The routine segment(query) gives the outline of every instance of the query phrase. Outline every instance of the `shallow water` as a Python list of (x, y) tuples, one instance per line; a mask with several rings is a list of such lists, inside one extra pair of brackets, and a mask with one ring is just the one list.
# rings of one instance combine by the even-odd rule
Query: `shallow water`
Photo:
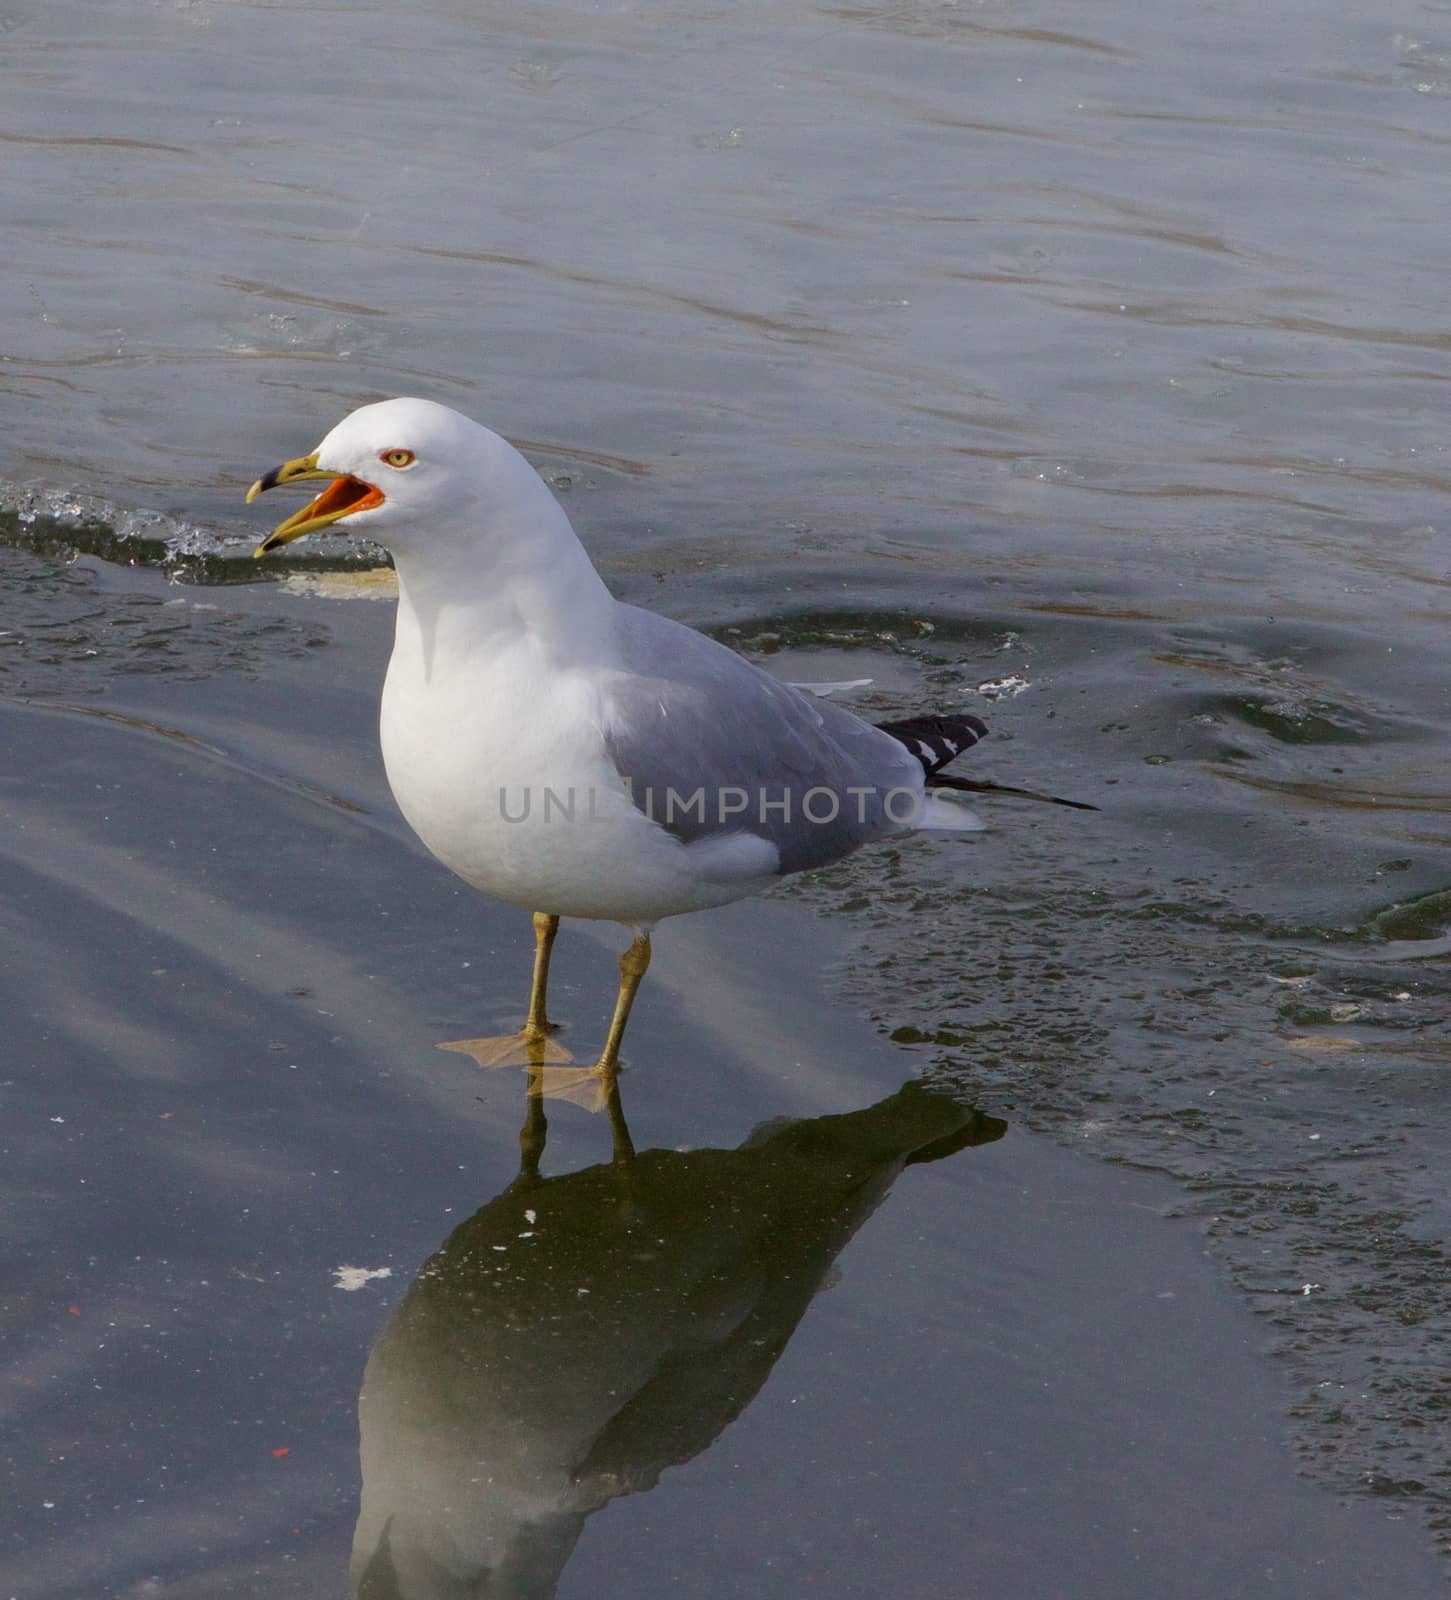
[[(87, 597), (58, 662), (33, 649), (27, 692), (0, 702), (11, 780), (4, 785), (6, 1104), (10, 1465), (5, 1577), (25, 1597), (342, 1594), (351, 1558), (358, 1595), (453, 1596), (493, 1569), (496, 1592), (575, 1597), (618, 1592), (793, 1593), (1143, 1596), (1435, 1591), (1436, 1559), (1403, 1521), (1295, 1478), (1284, 1440), (1286, 1387), (1261, 1356), (1253, 1317), (1223, 1289), (1169, 1179), (1105, 1165), (1036, 1135), (989, 1063), (980, 1089), (957, 1062), (916, 1063), (829, 988), (861, 977), (851, 915), (823, 919), (778, 897), (683, 921), (662, 939), (630, 1037), (623, 1126), (552, 1100), (530, 1118), (518, 1073), (481, 1074), (435, 1042), (513, 1024), (529, 950), (526, 919), (460, 888), (422, 856), (391, 808), (373, 745), (371, 693), (388, 648), (387, 609), (254, 587), (201, 590), (85, 558), (67, 568), (14, 547), (0, 552), (9, 595)], [(552, 988), (578, 1054), (592, 1046), (612, 998), (614, 936), (570, 925), (560, 939)], [(128, 638), (101, 685), (82, 676), (117, 632)], [(151, 670), (149, 641), (191, 657), (195, 670)], [(1083, 1081), (1102, 1081), (1104, 1058), (1084, 1033)]]
[[(1448, 726), (1444, 271), (1451, 11), (1370, 7), (1002, 4), (399, 7), (116, 0), (106, 8), (0, 2), (0, 115), (9, 269), (1, 283), (1, 665), (10, 827), (8, 1013), (15, 1016), (13, 1243), (24, 1262), (10, 1326), (27, 1411), (15, 1592), (22, 1595), (341, 1591), (358, 1497), (351, 1392), (410, 1275), (511, 1177), (514, 1104), (500, 1083), (480, 1088), (430, 1046), (516, 1006), (520, 931), (432, 873), (381, 791), (369, 726), (387, 615), (256, 583), (244, 485), (366, 398), (422, 392), (498, 425), (530, 451), (621, 594), (706, 626), (792, 677), (874, 677), (858, 709), (973, 708), (993, 723), (982, 773), (1095, 801), (1097, 817), (1000, 804), (987, 837), (880, 852), (784, 892), (825, 915), (836, 1004), (785, 1004), (767, 960), (728, 968), (731, 939), (770, 948), (777, 906), (683, 924), (625, 1094), (636, 1144), (737, 1151), (758, 1119), (864, 1111), (919, 1071), (1012, 1136), (903, 1174), (841, 1257), (846, 1294), (816, 1301), (785, 1348), (818, 1385), (807, 1431), (779, 1369), (715, 1448), (593, 1507), (563, 1588), (759, 1592), (873, 1592), (922, 1551), (921, 1593), (959, 1592), (966, 1500), (1003, 1533), (981, 1593), (1223, 1593), (1276, 1559), (1283, 1594), (1368, 1592), (1345, 1562), (1396, 1562), (1405, 1593), (1438, 1584), (1416, 1512), (1446, 1540), (1446, 1162)], [(1188, 1532), (1168, 1505), (1238, 1471), (1261, 1486), (1226, 1573), (1201, 1532), (1195, 1588), (1166, 1588)], [(903, 1406), (991, 1420), (973, 1386), (1001, 1395), (1012, 1469), (889, 1429)], [(1192, 1263), (1201, 1348), (1159, 1323), (1135, 1286)], [(1060, 1302), (1073, 1251), (1052, 1238), (1058, 1190), (1082, 1196), (1087, 1336)], [(608, 1153), (607, 1129), (561, 1107), (544, 1170), (589, 1168)], [(1048, 1403), (1003, 1376), (1025, 1328), (1063, 1382)], [(949, 1351), (931, 1396), (898, 1388), (901, 1338)], [(1131, 1434), (1153, 1419), (1137, 1486), (1087, 1481)], [(1082, 1414), (1086, 1383), (1140, 1335), (1118, 1402)], [(1107, 1508), (1150, 1504), (1163, 1546), (1149, 1557)], [(578, 1006), (600, 1009), (609, 962), (581, 940)], [(1180, 1422), (1196, 1359), (1235, 1375)], [(1253, 1434), (1252, 1465), (1211, 1440), (1217, 1408)], [(396, 1276), (344, 1295), (329, 1269), (392, 1262)], [(958, 1277), (963, 1256), (985, 1269), (977, 1341)], [(771, 1546), (760, 1521), (771, 1495), (806, 1497)], [(102, 1442), (76, 1445), (94, 1393), (113, 1396)], [(982, 1205), (993, 1224), (963, 1253), (956, 1208)], [(1339, 1578), (1284, 1562), (1290, 1550), (1336, 1553)], [(664, 1069), (678, 1051), (700, 1058), (704, 1084)], [(888, 1036), (874, 1051), (851, 1019), (864, 1009)], [(819, 1383), (840, 1362), (853, 1406)]]

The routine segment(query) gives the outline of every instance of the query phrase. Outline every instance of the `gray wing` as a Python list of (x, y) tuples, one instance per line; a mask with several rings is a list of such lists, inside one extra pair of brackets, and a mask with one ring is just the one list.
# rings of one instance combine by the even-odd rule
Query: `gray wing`
[(621, 671), (608, 677), (603, 691), (606, 746), (637, 807), (686, 844), (730, 833), (749, 833), (769, 840), (779, 852), (778, 871), (785, 874), (835, 861), (865, 842), (895, 830), (911, 814), (923, 791), (923, 767), (902, 744), (848, 712), (778, 681), (729, 649), (683, 625), (631, 606), (620, 606)]

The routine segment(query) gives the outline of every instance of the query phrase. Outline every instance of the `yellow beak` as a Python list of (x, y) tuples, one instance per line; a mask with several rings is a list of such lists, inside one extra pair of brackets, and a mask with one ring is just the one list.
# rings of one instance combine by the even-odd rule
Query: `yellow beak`
[(261, 558), (285, 544), (329, 525), (353, 513), (383, 505), (385, 496), (376, 487), (349, 475), (341, 476), (319, 469), (317, 451), (307, 456), (286, 462), (253, 483), (245, 498), (248, 505), (261, 493), (281, 485), (310, 480), (330, 480), (329, 487), (299, 511), (277, 526), (254, 551), (254, 558)]

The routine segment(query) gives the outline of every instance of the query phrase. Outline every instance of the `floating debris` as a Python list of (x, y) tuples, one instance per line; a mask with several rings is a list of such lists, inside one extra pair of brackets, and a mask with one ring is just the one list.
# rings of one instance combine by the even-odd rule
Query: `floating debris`
[(999, 679), (987, 680), (978, 684), (971, 692), (992, 700), (1015, 697), (1031, 687), (1030, 681), (1016, 675), (1010, 675)]
[(374, 1269), (369, 1269), (353, 1266), (341, 1266), (332, 1269), (336, 1279), (335, 1288), (350, 1292), (359, 1290), (372, 1280), (392, 1277), (392, 1269), (386, 1266)]

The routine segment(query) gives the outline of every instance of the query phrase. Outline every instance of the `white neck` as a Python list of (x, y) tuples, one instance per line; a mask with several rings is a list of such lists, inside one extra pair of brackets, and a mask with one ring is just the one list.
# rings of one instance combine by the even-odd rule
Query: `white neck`
[(399, 539), (393, 551), (400, 589), (398, 633), (415, 635), (427, 672), (440, 642), (446, 642), (451, 658), (460, 661), (528, 639), (552, 665), (609, 660), (613, 649), (615, 603), (552, 494), (523, 458), (506, 446), (509, 459), (495, 459), (485, 493), (476, 501), (468, 526), (434, 524), (416, 538)]

